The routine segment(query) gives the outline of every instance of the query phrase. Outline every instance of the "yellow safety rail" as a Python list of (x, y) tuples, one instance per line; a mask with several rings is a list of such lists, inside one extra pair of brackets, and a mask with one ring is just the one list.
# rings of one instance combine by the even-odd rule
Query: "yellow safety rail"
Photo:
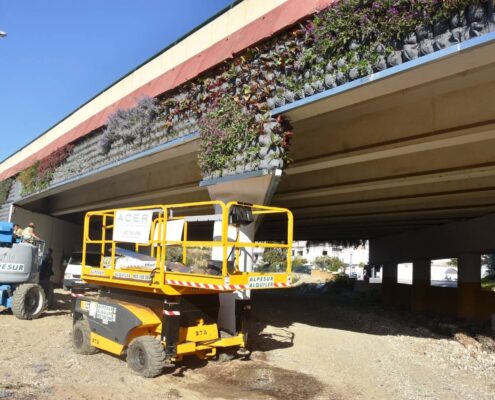
[[(255, 289), (281, 288), (290, 286), (291, 266), (291, 254), (293, 235), (293, 217), (291, 212), (284, 208), (248, 204), (239, 202), (224, 203), (219, 201), (123, 208), (88, 212), (85, 217), (83, 242), (82, 277), (85, 281), (102, 286), (108, 286), (168, 295), (189, 294), (197, 294), (214, 291), (227, 291)], [(117, 246), (127, 242), (116, 242), (112, 236), (116, 211), (133, 211), (131, 210), (153, 211), (153, 219), (147, 243), (133, 243), (134, 252), (142, 254), (145, 250), (152, 259), (153, 267), (131, 266), (119, 267), (117, 259)], [(239, 240), (239, 232), (242, 228), (236, 227), (237, 234), (235, 239), (229, 238), (229, 218), (234, 207), (249, 208), (255, 220), (268, 215), (277, 215), (287, 218), (287, 231), (284, 243), (272, 242), (248, 242)], [(167, 246), (182, 247), (182, 263), (186, 265), (188, 248), (221, 248), (221, 273), (214, 275), (206, 273), (173, 271), (167, 268), (166, 260)], [(286, 269), (280, 272), (252, 272), (240, 271), (241, 251), (255, 248), (278, 248), (286, 250)], [(190, 221), (221, 223), (221, 234), (218, 240), (189, 240)], [(167, 240), (167, 221), (184, 220), (182, 240)], [(86, 265), (86, 254), (89, 248), (100, 248), (100, 265)], [(191, 212), (214, 207), (215, 213), (211, 215), (195, 215)], [(99, 239), (94, 237), (97, 231), (101, 232)], [(229, 263), (233, 260), (233, 267), (229, 269)]]

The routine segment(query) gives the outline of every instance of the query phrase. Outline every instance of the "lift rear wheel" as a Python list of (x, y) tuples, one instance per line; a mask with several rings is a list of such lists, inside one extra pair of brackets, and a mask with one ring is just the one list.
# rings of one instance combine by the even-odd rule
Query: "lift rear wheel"
[(72, 344), (75, 352), (79, 354), (88, 355), (97, 353), (98, 349), (92, 346), (91, 345), (90, 337), (91, 333), (90, 327), (88, 321), (84, 319), (80, 319), (75, 322), (73, 326)]
[(216, 361), (222, 363), (230, 361), (234, 359), (235, 357), (235, 350), (231, 349), (217, 349), (218, 353), (217, 353), (216, 357), (213, 358), (212, 361)]
[(41, 286), (33, 283), (23, 284), (14, 289), (13, 299), (12, 311), (15, 316), (20, 319), (27, 320), (36, 319), (42, 314), (46, 307), (46, 298), (45, 293)]
[(130, 368), (139, 375), (148, 378), (156, 377), (161, 374), (166, 364), (166, 358), (165, 351), (162, 344), (155, 338), (151, 336), (141, 336), (132, 340), (127, 349), (127, 361), (129, 368)]

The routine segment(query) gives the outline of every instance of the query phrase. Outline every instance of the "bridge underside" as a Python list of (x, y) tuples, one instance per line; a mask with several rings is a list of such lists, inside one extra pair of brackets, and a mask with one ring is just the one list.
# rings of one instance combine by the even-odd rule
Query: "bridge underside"
[[(495, 46), (490, 44), (466, 53), (457, 55), (357, 87), (316, 102), (308, 102), (284, 113), (292, 120), (295, 132), (291, 153), (294, 162), (284, 171), (273, 197), (272, 204), (290, 208), (295, 216), (295, 240), (370, 239), (372, 262), (389, 266), (384, 275), (391, 277), (387, 282), (395, 287), (393, 266), (400, 262), (426, 260), (436, 257), (461, 257), (459, 279), (479, 285), (479, 265), (465, 255), (495, 251), (495, 240), (485, 240), (480, 244), (453, 248), (451, 239), (462, 229), (461, 221), (481, 221), (470, 228), (474, 237), (481, 238), (494, 232), (486, 216), (495, 213), (495, 110), (492, 103), (495, 96)], [(124, 206), (209, 200), (208, 188), (200, 186), (201, 176), (196, 160), (199, 145), (195, 138), (171, 149), (108, 169), (21, 201), (20, 206), (80, 224), (86, 210)], [(284, 228), (275, 221), (269, 230), (259, 231), (259, 238), (279, 232)], [(428, 245), (407, 247), (403, 241), (414, 242), (421, 236), (429, 237)], [(474, 315), (480, 299), (471, 301), (467, 315)], [(424, 275), (418, 274), (413, 288), (425, 281)], [(428, 231), (438, 226), (446, 226), (437, 235)], [(402, 248), (402, 252), (387, 251), (388, 245)], [(495, 311), (494, 301), (482, 314)]]
[[(308, 239), (372, 238), (481, 216), (495, 212), (495, 160), (492, 149), (495, 144), (495, 112), (493, 106), (495, 91), (495, 44), (488, 43), (468, 51), (412, 68), (314, 102), (308, 101), (284, 112), (292, 121), (295, 133), (291, 149), (292, 162), (285, 171), (271, 203), (291, 208), (296, 218), (296, 238)], [(120, 164), (20, 201), (21, 206), (79, 222), (81, 214), (90, 209), (130, 205), (204, 200), (209, 198), (206, 187), (200, 186), (201, 176), (196, 160), (198, 149), (197, 136), (167, 150)]]
[[(495, 211), (495, 161), (492, 150), (495, 144), (495, 114), (492, 104), (495, 93), (495, 64), (449, 78), (339, 109), (294, 123), (295, 134), (292, 149), (293, 162), (285, 172), (275, 193), (273, 203), (293, 209), (297, 223), (297, 237), (309, 239), (369, 238), (481, 216)], [(34, 210), (77, 221), (82, 213), (90, 209), (129, 205), (205, 200), (209, 198), (206, 188), (198, 186), (202, 176), (196, 162), (197, 142), (191, 141), (166, 152), (117, 167), (18, 203)]]
[[(287, 170), (274, 199), (275, 203), (291, 208), (296, 215), (298, 236), (317, 239), (330, 238), (372, 238), (437, 225), (488, 214), (495, 211), (495, 160), (493, 153), (495, 142), (495, 110), (492, 105), (495, 92), (495, 64), (492, 63), (361, 102), (358, 90), (381, 93), (386, 82), (371, 83), (368, 88), (356, 89), (353, 97), (349, 94), (328, 100), (328, 112), (310, 116), (318, 111), (318, 104), (292, 111), (295, 130), (292, 155), (294, 162)], [(421, 71), (426, 76), (433, 75), (432, 66)], [(342, 107), (352, 101), (356, 103)], [(404, 74), (403, 81), (409, 78)]]

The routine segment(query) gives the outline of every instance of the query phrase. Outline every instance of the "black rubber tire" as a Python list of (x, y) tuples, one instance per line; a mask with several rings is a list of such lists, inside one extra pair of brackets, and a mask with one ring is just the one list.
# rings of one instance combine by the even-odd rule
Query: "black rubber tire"
[(166, 361), (166, 356), (164, 348), (160, 341), (151, 336), (141, 336), (132, 340), (127, 349), (127, 361), (129, 368), (142, 377), (151, 378), (160, 375), (167, 364)]
[(235, 352), (235, 350), (231, 348), (227, 348), (229, 349), (217, 349), (218, 352), (215, 358), (214, 358), (210, 360), (215, 361), (221, 363), (228, 362), (232, 360), (236, 357)]
[(24, 320), (31, 320), (40, 317), (47, 307), (46, 296), (44, 291), (40, 284), (30, 283), (20, 285), (16, 288), (13, 294), (13, 298), (12, 313), (18, 318)]
[(99, 350), (91, 345), (90, 338), (91, 331), (88, 321), (84, 319), (80, 319), (75, 322), (73, 326), (72, 343), (73, 348), (76, 353), (84, 355), (96, 354)]

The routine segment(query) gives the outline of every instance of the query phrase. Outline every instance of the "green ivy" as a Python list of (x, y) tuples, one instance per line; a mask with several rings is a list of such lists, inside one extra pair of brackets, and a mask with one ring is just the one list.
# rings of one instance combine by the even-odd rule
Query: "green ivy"
[(39, 162), (36, 163), (22, 171), (18, 176), (18, 180), (22, 185), (21, 195), (26, 195), (32, 193), (37, 190), (38, 185), (37, 182), (37, 173)]
[(73, 151), (74, 145), (70, 144), (63, 146), (52, 153), (48, 156), (39, 161), (37, 161), (31, 166), (22, 171), (17, 178), (22, 185), (21, 195), (23, 196), (46, 189), (51, 183), (55, 169), (64, 162)]
[(13, 179), (9, 178), (0, 182), (0, 205), (4, 204), (8, 197), (13, 183)]
[(376, 50), (377, 46), (383, 46), (386, 55), (390, 54), (400, 46), (400, 42), (409, 35), (414, 33), (417, 28), (424, 26), (431, 26), (440, 21), (446, 22), (456, 14), (463, 14), (466, 7), (483, 3), (482, 0), (366, 0), (342, 0), (316, 15), (314, 19), (307, 24), (307, 31), (312, 42), (305, 52), (305, 59), (307, 63), (314, 64), (316, 68), (325, 68), (329, 61), (336, 63), (340, 60), (345, 60), (345, 66), (340, 67), (344, 73), (355, 67), (364, 73), (368, 66), (375, 63), (379, 55)]
[[(283, 117), (269, 118), (270, 110), (409, 60), (486, 32), (486, 28), (493, 29), (493, 0), (428, 0), (339, 0), (321, 12), (307, 18), (304, 22), (253, 46), (218, 66), (155, 99), (142, 99), (136, 108), (120, 110), (109, 118), (100, 141), (100, 150), (105, 155), (114, 146), (131, 146), (130, 151), (140, 151), (150, 143), (163, 142), (189, 133), (199, 128), (201, 134), (199, 162), (203, 176), (209, 178), (227, 173), (279, 168), (290, 161), (288, 154), (293, 127)], [(22, 172), (18, 178), (23, 184), (23, 196), (49, 186), (56, 168), (66, 157), (65, 151), (50, 159), (44, 160)], [(457, 37), (442, 45), (442, 32), (457, 30)], [(434, 36), (439, 41), (432, 44)]]
[(198, 159), (202, 171), (209, 173), (209, 172), (221, 170), (230, 163), (233, 168), (232, 162), (239, 153), (245, 150), (255, 155), (256, 149), (251, 148), (247, 149), (248, 144), (254, 143), (259, 133), (259, 126), (256, 122), (253, 115), (249, 113), (239, 104), (233, 100), (222, 99), (214, 109), (206, 113), (200, 123), (201, 138), (200, 151)]

